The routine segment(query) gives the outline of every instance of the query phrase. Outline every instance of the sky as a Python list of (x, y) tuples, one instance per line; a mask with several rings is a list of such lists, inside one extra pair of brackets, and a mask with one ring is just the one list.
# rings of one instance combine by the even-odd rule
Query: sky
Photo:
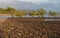
[(13, 7), (17, 9), (25, 9), (36, 10), (42, 8), (47, 9), (45, 10), (50, 10), (59, 11), (60, 9), (60, 7), (59, 3), (60, 5), (60, 0), (0, 0), (0, 7), (1, 7), (5, 8), (9, 6), (9, 7)]

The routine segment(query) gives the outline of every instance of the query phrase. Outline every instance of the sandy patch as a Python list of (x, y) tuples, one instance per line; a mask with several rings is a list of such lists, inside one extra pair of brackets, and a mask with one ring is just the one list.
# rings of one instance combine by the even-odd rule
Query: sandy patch
[(0, 22), (3, 22), (7, 20), (7, 18), (0, 18)]

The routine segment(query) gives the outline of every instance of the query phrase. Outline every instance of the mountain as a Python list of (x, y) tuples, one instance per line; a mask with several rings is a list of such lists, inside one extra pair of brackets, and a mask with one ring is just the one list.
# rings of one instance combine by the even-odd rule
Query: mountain
[(2, 4), (4, 3), (0, 4), (1, 6), (0, 7), (7, 7), (8, 6), (13, 7), (17, 9), (19, 9), (26, 10), (24, 9), (29, 10), (36, 10), (42, 8), (46, 9), (47, 10), (51, 10), (60, 11), (59, 5), (60, 6), (59, 4), (49, 3), (41, 3), (37, 4), (32, 2), (20, 1), (14, 1), (16, 2), (9, 3), (5, 4), (7, 3)]

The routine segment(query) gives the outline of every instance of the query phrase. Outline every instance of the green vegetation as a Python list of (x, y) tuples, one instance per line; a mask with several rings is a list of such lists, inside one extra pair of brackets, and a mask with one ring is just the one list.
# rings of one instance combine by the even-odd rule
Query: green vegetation
[(4, 14), (5, 9), (1, 8), (0, 9), (0, 14), (4, 13), (2, 14)]
[(16, 16), (24, 16), (25, 14), (25, 13), (21, 11), (21, 12), (16, 13), (15, 17)]
[(17, 9), (8, 7), (6, 8), (7, 14), (11, 14), (12, 18), (16, 12), (16, 10)]
[[(45, 19), (44, 18), (10, 18), (12, 19), (8, 18), (7, 17), (7, 21), (6, 19), (3, 23), (0, 23), (0, 35), (1, 33), (0, 38), (59, 38), (60, 37), (60, 33), (59, 35), (60, 32), (60, 28), (59, 30), (60, 26), (60, 22), (58, 21), (45, 21)], [(15, 16), (22, 16), (29, 15), (33, 17), (36, 16), (37, 16), (41, 17), (39, 16), (44, 17), (45, 14), (47, 14), (46, 12), (47, 11), (41, 8), (40, 10), (32, 11), (30, 13), (28, 12), (27, 14), (26, 10), (16, 10), (15, 8), (7, 7), (6, 9), (0, 8), (0, 14), (11, 14), (12, 17)], [(53, 11), (49, 11), (48, 10), (48, 15), (56, 17), (58, 14), (57, 12)]]
[[(7, 7), (6, 9), (2, 8), (0, 8), (0, 14), (11, 14), (12, 18), (14, 16), (24, 16), (28, 14), (30, 16), (35, 17), (33, 16), (38, 16), (41, 17), (39, 16), (44, 17), (44, 15), (45, 15), (47, 11), (41, 8), (40, 10), (32, 11), (28, 11), (27, 13), (27, 10), (16, 10), (15, 8)], [(48, 11), (48, 15), (52, 16), (56, 16), (55, 17), (59, 14), (57, 12), (53, 11)]]
[(51, 16), (55, 16), (55, 17), (59, 14), (57, 12), (49, 11), (49, 15)]
[(33, 11), (28, 15), (33, 16), (37, 16), (37, 12), (35, 11)]
[(45, 10), (41, 8), (38, 12), (38, 15), (42, 17), (45, 15), (46, 11)]

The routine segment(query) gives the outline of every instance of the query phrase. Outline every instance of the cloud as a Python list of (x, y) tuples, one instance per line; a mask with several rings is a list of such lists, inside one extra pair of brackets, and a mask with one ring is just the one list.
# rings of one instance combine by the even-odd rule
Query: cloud
[(33, 9), (46, 8), (48, 10), (49, 9), (53, 9), (54, 7), (54, 10), (60, 10), (59, 5), (60, 7), (59, 3), (60, 5), (60, 0), (0, 0), (0, 7), (5, 7), (9, 6), (21, 9)]
[(16, 1), (20, 1), (19, 2), (23, 1), (27, 2), (31, 2), (37, 4), (35, 3), (39, 4), (38, 3), (48, 2), (48, 0), (0, 0), (0, 3), (12, 3), (16, 2), (17, 3)]
[(8, 3), (12, 3), (17, 0), (0, 0), (0, 4), (3, 3), (3, 4), (6, 3), (6, 4)]
[(48, 0), (18, 0), (21, 1), (31, 2), (35, 3), (38, 2), (36, 3), (41, 2), (39, 3), (44, 2), (48, 2)]
[(42, 3), (59, 3), (59, 1), (57, 0), (0, 0), (0, 3), (13, 3), (17, 1), (22, 2), (20, 1), (31, 2), (36, 4), (37, 2), (37, 4)]

